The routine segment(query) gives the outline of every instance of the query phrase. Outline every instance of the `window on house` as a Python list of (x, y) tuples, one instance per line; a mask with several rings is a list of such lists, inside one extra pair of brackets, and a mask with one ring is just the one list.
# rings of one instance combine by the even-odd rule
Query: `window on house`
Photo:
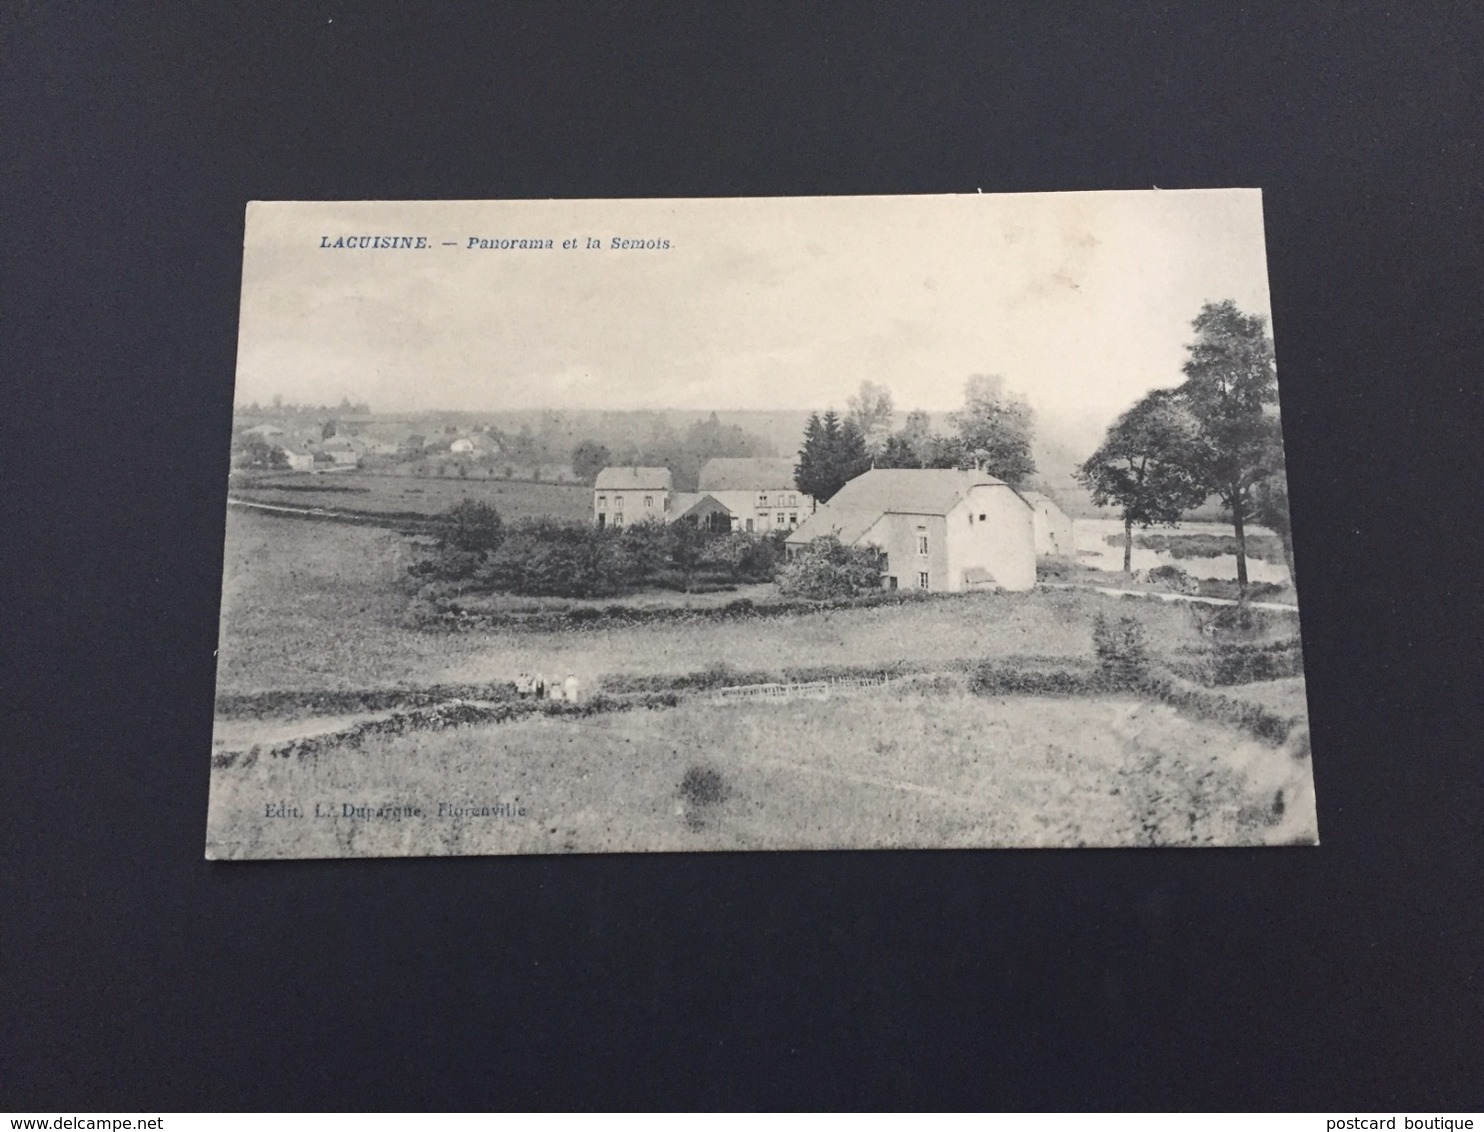
[(745, 521), (745, 528), (747, 532), (752, 532), (754, 529), (754, 520), (748, 517)]
[(919, 572), (918, 577), (918, 588), (922, 590), (929, 590), (929, 574), (926, 572)]
[(782, 512), (778, 512), (776, 518), (776, 526), (782, 527), (785, 522), (785, 514)]
[(797, 494), (790, 493), (787, 500), (788, 506), (793, 507), (797, 506)]
[(978, 517), (980, 522), (986, 521), (986, 515), (982, 512)]
[(599, 495), (597, 501), (599, 508), (606, 508), (606, 495)]
[(758, 507), (766, 507), (768, 504), (768, 496), (764, 493), (760, 493), (758, 497)]
[(928, 542), (928, 536), (925, 534), (918, 534), (917, 539), (918, 555), (926, 555), (929, 553)]
[(789, 526), (797, 526), (798, 522), (798, 517), (796, 513), (789, 513)]
[(653, 496), (644, 496), (644, 505), (646, 509), (653, 509)]
[(614, 501), (615, 508), (622, 508), (624, 501), (622, 495), (616, 495)]
[(622, 527), (624, 524), (624, 518), (622, 513), (615, 513), (613, 523), (614, 527)]

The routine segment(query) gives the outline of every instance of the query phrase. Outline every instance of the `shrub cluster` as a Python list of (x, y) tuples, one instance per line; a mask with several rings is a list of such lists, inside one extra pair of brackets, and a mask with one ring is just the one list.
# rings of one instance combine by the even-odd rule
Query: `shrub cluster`
[(694, 524), (651, 521), (624, 528), (597, 528), (584, 523), (543, 518), (525, 519), (507, 526), (489, 504), (466, 499), (434, 519), (435, 545), (431, 555), (410, 568), (415, 579), (459, 583), (466, 590), (568, 598), (608, 597), (644, 588), (670, 588), (691, 592), (721, 592), (740, 583), (770, 580), (783, 554), (781, 537), (741, 532), (714, 533)]
[(1186, 571), (1180, 567), (1172, 564), (1155, 567), (1148, 570), (1145, 576), (1150, 583), (1157, 584), (1177, 593), (1192, 595), (1200, 593), (1200, 584)]
[(1135, 617), (1125, 615), (1113, 620), (1100, 613), (1094, 619), (1093, 632), (1093, 644), (1101, 679), (1107, 687), (1132, 687), (1149, 674), (1149, 661), (1147, 637), (1143, 624)]
[[(1142, 532), (1134, 536), (1134, 544), (1138, 547), (1168, 554), (1177, 559), (1235, 556), (1239, 544), (1234, 534)], [(1247, 533), (1245, 537), (1246, 554), (1278, 565), (1284, 562), (1282, 542), (1276, 535)], [(1105, 542), (1110, 545), (1123, 546), (1125, 537), (1122, 533), (1105, 535)]]
[(1037, 558), (1036, 573), (1037, 581), (1068, 581), (1077, 573), (1078, 565), (1073, 559), (1060, 556), (1041, 556)]
[(849, 597), (880, 588), (884, 554), (875, 546), (848, 547), (832, 536), (823, 536), (813, 540), (778, 570), (776, 576), (780, 591), (788, 595), (819, 599)]

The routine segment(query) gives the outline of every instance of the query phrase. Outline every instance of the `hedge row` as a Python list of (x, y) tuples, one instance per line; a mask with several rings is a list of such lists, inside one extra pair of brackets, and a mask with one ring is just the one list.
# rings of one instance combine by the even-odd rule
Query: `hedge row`
[(620, 699), (600, 693), (583, 702), (516, 700), (494, 704), (447, 703), (400, 713), (379, 719), (364, 721), (336, 731), (292, 740), (263, 749), (257, 745), (246, 751), (224, 751), (213, 754), (212, 767), (223, 769), (236, 765), (251, 766), (261, 754), (276, 758), (311, 758), (328, 751), (346, 747), (358, 747), (368, 737), (403, 734), (420, 731), (440, 731), (457, 727), (505, 722), (537, 715), (581, 718), (610, 712), (675, 707), (680, 700), (673, 692)]
[(479, 685), (436, 685), (415, 689), (324, 690), (317, 691), (291, 690), (220, 694), (216, 701), (216, 716), (223, 719), (246, 719), (280, 717), (299, 715), (335, 715), (429, 707), (455, 700), (468, 699), (498, 701), (514, 699), (516, 695), (514, 683), (505, 682)]
[(1211, 650), (1182, 650), (1195, 655), (1192, 660), (1175, 659), (1168, 666), (1175, 674), (1208, 686), (1229, 686), (1302, 675), (1303, 661), (1301, 643), (1296, 637), (1276, 642), (1242, 644), (1236, 643), (1222, 644)]
[(1260, 705), (1210, 692), (1200, 688), (1183, 685), (1167, 678), (1148, 679), (1140, 690), (1178, 709), (1201, 718), (1228, 723), (1243, 728), (1258, 738), (1274, 745), (1282, 744), (1301, 719), (1280, 715)]
[(473, 612), (454, 604), (441, 611), (414, 614), (414, 619), (421, 627), (460, 631), (506, 628), (557, 631), (579, 628), (604, 627), (611, 624), (640, 624), (686, 622), (721, 622), (794, 616), (818, 612), (866, 608), (955, 598), (957, 594), (923, 594), (916, 591), (883, 591), (879, 594), (814, 601), (804, 600), (758, 603), (742, 598), (714, 607), (664, 607), (644, 608), (616, 604), (603, 607), (592, 606), (535, 613)]
[(970, 682), (971, 690), (982, 695), (1020, 695), (1087, 696), (1124, 692), (1155, 699), (1193, 716), (1234, 725), (1271, 744), (1282, 744), (1299, 720), (1273, 712), (1259, 705), (1217, 694), (1161, 676), (1149, 675), (1133, 680), (1124, 680), (1102, 670), (1070, 668), (1047, 670), (1027, 669), (986, 662), (976, 670)]
[(778, 671), (748, 670), (735, 669), (723, 663), (690, 673), (637, 675), (611, 674), (603, 677), (599, 683), (603, 691), (614, 694), (625, 694), (714, 690), (720, 688), (772, 683), (808, 683), (833, 680), (896, 678), (921, 673), (970, 670), (977, 662), (970, 660), (947, 661), (897, 662), (883, 665), (831, 665), (786, 667)]

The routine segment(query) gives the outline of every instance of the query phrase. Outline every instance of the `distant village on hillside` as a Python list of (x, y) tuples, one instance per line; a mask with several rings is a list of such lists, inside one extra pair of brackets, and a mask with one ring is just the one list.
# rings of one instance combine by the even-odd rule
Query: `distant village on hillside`
[[(710, 459), (771, 458), (792, 466), (797, 460), (809, 414), (807, 410), (630, 411), (552, 410), (429, 411), (413, 413), (383, 413), (347, 399), (338, 405), (241, 404), (234, 413), (233, 468), (276, 469), (318, 473), (355, 471), (436, 478), (507, 479), (565, 484), (591, 484), (596, 473), (592, 457), (607, 448), (610, 460), (634, 465), (661, 464), (672, 470), (673, 491), (700, 492), (700, 466)], [(1072, 517), (1089, 518), (1099, 514), (1073, 473), (1098, 440), (1084, 421), (1065, 428), (1060, 421), (1038, 418), (1030, 441), (1037, 469), (1036, 488), (1052, 496)], [(933, 430), (948, 430), (948, 413), (922, 414)], [(910, 414), (896, 413), (895, 426), (906, 425)]]

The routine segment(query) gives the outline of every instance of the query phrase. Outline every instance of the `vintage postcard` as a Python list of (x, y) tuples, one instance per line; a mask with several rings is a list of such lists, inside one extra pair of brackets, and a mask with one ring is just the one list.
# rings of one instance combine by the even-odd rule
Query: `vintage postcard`
[(206, 852), (210, 859), (669, 851), (1316, 844), (1317, 830), (1260, 193), (1226, 190), (905, 197), (450, 202), (254, 203), (247, 210)]

